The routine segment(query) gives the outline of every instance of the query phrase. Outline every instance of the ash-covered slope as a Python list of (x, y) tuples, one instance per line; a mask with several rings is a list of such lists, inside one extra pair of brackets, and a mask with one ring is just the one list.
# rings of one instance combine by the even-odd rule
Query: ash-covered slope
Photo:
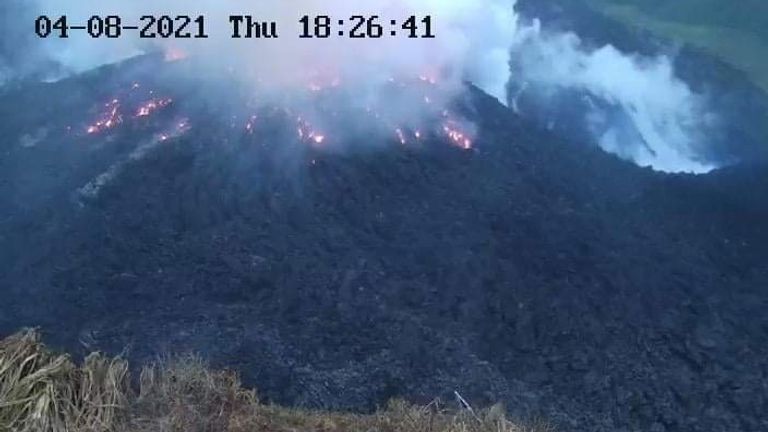
[[(475, 405), (502, 400), (515, 415), (543, 415), (565, 431), (668, 430), (732, 431), (765, 429), (768, 325), (766, 318), (766, 200), (768, 185), (765, 167), (738, 167), (700, 177), (663, 175), (636, 167), (590, 147), (562, 141), (528, 125), (491, 98), (470, 87), (456, 108), (479, 128), (471, 150), (449, 145), (451, 139), (434, 134), (413, 146), (364, 135), (351, 136), (346, 150), (329, 152), (297, 142), (293, 126), (279, 113), (264, 112), (254, 132), (202, 102), (188, 83), (164, 81), (169, 64), (155, 67), (151, 75), (129, 63), (70, 80), (7, 92), (0, 102), (4, 128), (0, 151), (0, 286), (0, 333), (8, 333), (22, 325), (41, 325), (51, 342), (69, 348), (103, 349), (143, 360), (165, 352), (198, 351), (218, 364), (236, 368), (270, 400), (313, 407), (366, 409), (398, 395), (421, 401), (458, 391)], [(140, 79), (142, 87), (175, 101), (149, 118), (124, 119), (104, 134), (66, 134), (67, 126), (81, 123), (83, 111), (96, 115), (113, 92)]]

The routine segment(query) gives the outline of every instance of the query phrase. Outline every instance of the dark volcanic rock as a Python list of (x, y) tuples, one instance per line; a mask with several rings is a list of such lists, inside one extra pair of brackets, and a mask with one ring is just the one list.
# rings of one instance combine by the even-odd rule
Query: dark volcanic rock
[[(433, 138), (421, 149), (390, 145), (331, 154), (305, 149), (287, 151), (277, 121), (257, 139), (230, 131), (227, 123), (200, 106), (189, 110), (194, 132), (168, 142), (129, 162), (98, 194), (87, 199), (75, 192), (117, 161), (125, 159), (151, 132), (130, 127), (106, 141), (59, 137), (31, 146), (19, 145), (21, 136), (42, 126), (55, 131), (101, 96), (92, 89), (113, 86), (107, 72), (7, 95), (0, 103), (4, 132), (0, 150), (0, 290), (0, 333), (8, 333), (23, 325), (41, 325), (52, 343), (81, 353), (96, 348), (146, 361), (163, 352), (198, 351), (218, 365), (236, 368), (271, 401), (326, 408), (369, 409), (397, 395), (424, 402), (457, 391), (477, 406), (501, 400), (514, 415), (548, 417), (566, 431), (757, 431), (766, 429), (768, 321), (766, 317), (768, 182), (765, 166), (740, 166), (702, 177), (664, 175), (641, 169), (594, 149), (571, 145), (534, 128), (479, 91), (468, 89), (463, 108), (480, 129), (475, 151), (462, 151)], [(39, 95), (48, 94), (51, 103), (40, 107)], [(18, 106), (39, 106), (39, 110), (17, 110)]]

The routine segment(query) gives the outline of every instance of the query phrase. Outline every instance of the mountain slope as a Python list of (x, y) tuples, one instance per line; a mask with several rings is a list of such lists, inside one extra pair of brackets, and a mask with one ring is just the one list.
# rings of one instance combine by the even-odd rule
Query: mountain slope
[[(498, 102), (470, 87), (456, 107), (479, 128), (474, 150), (459, 149), (433, 135), (420, 147), (403, 146), (371, 136), (354, 138), (347, 152), (326, 152), (294, 143), (278, 113), (251, 135), (231, 128), (228, 117), (189, 96), (197, 83), (165, 80), (176, 64), (142, 68), (132, 62), (55, 84), (24, 88), (5, 95), (0, 105), (7, 119), (0, 159), (2, 257), (0, 281), (6, 300), (0, 308), (0, 331), (9, 332), (21, 325), (41, 325), (54, 345), (119, 352), (128, 346), (130, 356), (141, 361), (165, 351), (201, 351), (216, 364), (236, 368), (270, 400), (315, 408), (369, 409), (396, 395), (422, 402), (457, 391), (478, 405), (504, 400), (515, 416), (543, 415), (565, 430), (759, 430), (765, 426), (768, 324), (763, 313), (767, 283), (765, 203), (750, 198), (768, 184), (764, 168), (739, 167), (705, 177), (668, 176), (641, 169), (583, 144), (565, 142), (527, 124)], [(176, 102), (147, 123), (128, 123), (101, 137), (55, 135), (115, 89), (135, 81), (173, 97)], [(193, 126), (189, 133), (158, 142), (151, 137), (183, 114)], [(234, 105), (238, 89), (222, 90)], [(82, 193), (87, 184), (98, 184), (97, 193)], [(50, 104), (41, 103), (38, 94), (51, 94)]]

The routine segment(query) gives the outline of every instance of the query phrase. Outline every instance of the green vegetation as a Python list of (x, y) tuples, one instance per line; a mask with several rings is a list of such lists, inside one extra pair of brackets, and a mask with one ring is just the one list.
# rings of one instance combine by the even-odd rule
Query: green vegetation
[(638, 26), (658, 35), (698, 47), (718, 57), (735, 67), (747, 73), (753, 81), (764, 90), (768, 92), (768, 1), (762, 0), (585, 0), (590, 6), (608, 16), (630, 25)]
[(294, 432), (311, 431), (334, 432), (537, 432), (551, 431), (547, 426), (522, 427), (507, 420), (500, 406), (477, 412), (470, 410), (446, 411), (434, 403), (424, 407), (417, 407), (398, 401), (391, 402), (386, 409), (370, 415), (317, 412), (277, 407), (260, 403), (254, 391), (243, 389), (235, 373), (224, 371), (212, 371), (197, 357), (187, 356), (144, 367), (140, 373), (137, 389), (132, 388), (127, 362), (119, 358), (108, 358), (99, 354), (90, 354), (81, 366), (75, 365), (68, 356), (53, 353), (44, 347), (37, 332), (27, 330), (0, 341), (0, 431), (29, 432), (219, 432)]

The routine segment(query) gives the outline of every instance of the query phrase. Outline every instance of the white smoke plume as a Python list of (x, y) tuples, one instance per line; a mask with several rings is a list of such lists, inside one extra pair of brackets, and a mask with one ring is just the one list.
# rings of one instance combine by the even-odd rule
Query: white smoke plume
[[(266, 0), (258, 1), (240, 0), (36, 0), (38, 13), (53, 17), (66, 14), (71, 22), (84, 23), (91, 15), (120, 15), (125, 23), (136, 23), (141, 15), (206, 15), (209, 39), (173, 40), (148, 42), (128, 33), (118, 40), (93, 39), (82, 33), (63, 40), (38, 40), (45, 52), (71, 71), (81, 71), (157, 48), (159, 42), (166, 49), (180, 50), (209, 64), (226, 65), (240, 77), (270, 88), (303, 87), (315, 81), (328, 82), (341, 78), (345, 84), (363, 84), (369, 94), (393, 76), (439, 78), (443, 87), (460, 93), (466, 79), (515, 109), (521, 94), (535, 95), (540, 104), (558, 104), (556, 96), (564, 92), (579, 92), (588, 103), (582, 120), (600, 147), (639, 164), (663, 171), (702, 173), (715, 168), (715, 164), (697, 159), (697, 151), (714, 122), (706, 110), (705, 101), (675, 76), (670, 58), (643, 58), (623, 53), (610, 46), (591, 50), (575, 34), (543, 32), (537, 24), (523, 25), (515, 10), (515, 0), (373, 0), (365, 2), (342, 0)], [(356, 15), (379, 15), (385, 25), (391, 18), (401, 22), (408, 16), (433, 16), (435, 39), (410, 39), (403, 36), (358, 40), (333, 35), (327, 39), (298, 39), (300, 16), (329, 15), (334, 21)], [(229, 15), (244, 14), (279, 23), (280, 38), (271, 40), (230, 39)], [(403, 110), (402, 118), (414, 117), (414, 107), (398, 106), (392, 111)], [(509, 98), (506, 91), (510, 80), (517, 85)]]
[(692, 91), (688, 85), (675, 76), (672, 60), (668, 56), (648, 57), (625, 54), (610, 45), (594, 48), (587, 47), (579, 37), (572, 33), (555, 33), (543, 31), (537, 21), (519, 32), (512, 47), (515, 90), (511, 96), (512, 107), (517, 109), (517, 100), (526, 92), (537, 92), (536, 98), (549, 100), (554, 105), (565, 92), (581, 98), (585, 114), (582, 120), (597, 142), (603, 149), (644, 166), (667, 172), (705, 173), (717, 167), (712, 162), (699, 160), (698, 155), (706, 143), (707, 135), (716, 125), (716, 119), (708, 110), (706, 98)]

